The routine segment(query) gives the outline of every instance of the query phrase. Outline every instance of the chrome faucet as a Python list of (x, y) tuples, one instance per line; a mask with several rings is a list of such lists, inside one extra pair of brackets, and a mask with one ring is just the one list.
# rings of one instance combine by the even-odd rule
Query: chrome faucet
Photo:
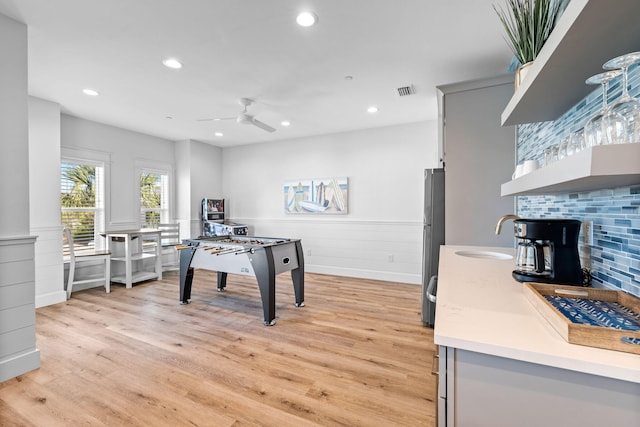
[(515, 220), (521, 218), (517, 215), (511, 214), (507, 214), (499, 218), (495, 231), (496, 235), (499, 235), (501, 231), (502, 223), (510, 219)]

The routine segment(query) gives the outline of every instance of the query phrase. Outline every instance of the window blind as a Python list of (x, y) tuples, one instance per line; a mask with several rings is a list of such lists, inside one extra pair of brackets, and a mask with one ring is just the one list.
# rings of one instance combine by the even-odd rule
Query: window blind
[(157, 227), (158, 224), (169, 222), (169, 195), (168, 191), (169, 185), (169, 175), (163, 172), (147, 170), (142, 170), (140, 177), (140, 204), (141, 208), (140, 215), (140, 221), (143, 226), (152, 227)]
[(104, 242), (99, 232), (104, 230), (104, 167), (94, 164), (62, 160), (61, 165), (60, 185), (61, 213), (62, 225), (69, 228), (72, 232), (75, 244), (79, 249), (83, 247), (94, 247), (102, 250)]

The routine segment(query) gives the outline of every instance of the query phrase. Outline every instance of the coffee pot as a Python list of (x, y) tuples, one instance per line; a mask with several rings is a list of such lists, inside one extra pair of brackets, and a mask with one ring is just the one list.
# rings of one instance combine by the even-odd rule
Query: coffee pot
[(516, 266), (512, 274), (517, 281), (575, 285), (582, 285), (584, 280), (578, 252), (578, 239), (581, 222), (577, 220), (567, 219), (522, 219), (512, 214), (501, 218), (496, 229), (496, 234), (500, 232), (501, 223), (508, 219), (514, 219), (514, 234), (517, 239)]
[(542, 277), (550, 277), (552, 273), (551, 264), (551, 244), (547, 241), (522, 240), (517, 244), (516, 261), (517, 270), (538, 275)]

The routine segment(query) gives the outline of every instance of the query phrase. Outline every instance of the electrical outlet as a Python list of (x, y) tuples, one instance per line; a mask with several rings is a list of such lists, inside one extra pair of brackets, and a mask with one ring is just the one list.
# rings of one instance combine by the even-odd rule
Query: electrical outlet
[(394, 256), (393, 254), (389, 254), (388, 257), (388, 262), (394, 262)]
[(592, 246), (593, 244), (593, 221), (587, 220), (586, 220), (582, 222), (582, 227), (583, 241), (585, 245)]

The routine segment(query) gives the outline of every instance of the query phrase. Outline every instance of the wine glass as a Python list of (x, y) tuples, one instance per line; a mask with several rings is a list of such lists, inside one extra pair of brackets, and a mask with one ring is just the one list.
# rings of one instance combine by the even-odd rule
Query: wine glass
[(612, 106), (608, 106), (602, 118), (602, 126), (605, 140), (604, 141), (605, 144), (622, 144), (626, 142), (628, 138), (627, 131), (627, 122), (625, 117), (619, 112), (613, 109)]
[(567, 149), (569, 144), (569, 136), (564, 136), (566, 137), (561, 138), (560, 142), (558, 146), (558, 160), (561, 160), (569, 156), (568, 155)]
[(631, 65), (640, 62), (640, 52), (634, 52), (619, 56), (608, 61), (603, 66), (604, 69), (621, 69), (623, 78), (622, 89), (622, 96), (612, 104), (610, 108), (624, 117), (626, 122), (626, 129), (625, 142), (640, 142), (640, 101), (636, 98), (630, 96), (628, 90), (628, 70)]
[(570, 144), (574, 153), (577, 153), (585, 149), (584, 133), (583, 129), (580, 129), (580, 130), (573, 132), (570, 137)]
[(622, 74), (622, 70), (618, 69), (616, 70), (612, 70), (597, 74), (587, 79), (586, 84), (592, 85), (601, 84), (602, 88), (602, 110), (597, 113), (588, 120), (584, 127), (584, 135), (587, 148), (589, 147), (606, 144), (606, 138), (602, 120), (607, 112), (608, 105), (607, 102), (608, 82)]

